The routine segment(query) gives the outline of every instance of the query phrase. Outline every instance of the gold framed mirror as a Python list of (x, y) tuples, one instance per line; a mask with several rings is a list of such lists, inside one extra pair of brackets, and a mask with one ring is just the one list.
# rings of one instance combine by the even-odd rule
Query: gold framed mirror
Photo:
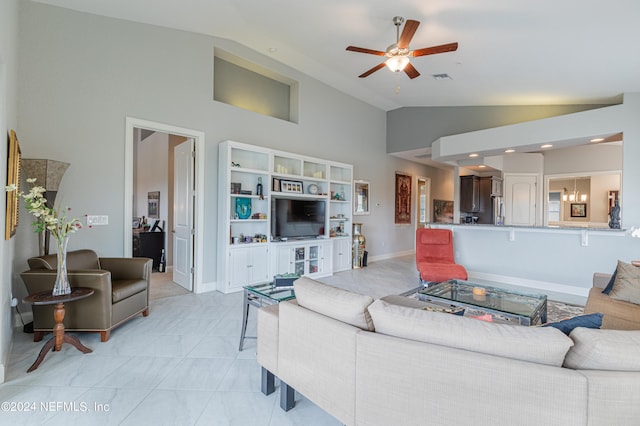
[(5, 240), (9, 240), (15, 233), (18, 223), (18, 214), (19, 200), (16, 195), (19, 193), (20, 179), (20, 171), (21, 153), (17, 136), (14, 130), (10, 130), (8, 145), (7, 170), (7, 186), (15, 185), (16, 189), (15, 191), (6, 192), (6, 209)]

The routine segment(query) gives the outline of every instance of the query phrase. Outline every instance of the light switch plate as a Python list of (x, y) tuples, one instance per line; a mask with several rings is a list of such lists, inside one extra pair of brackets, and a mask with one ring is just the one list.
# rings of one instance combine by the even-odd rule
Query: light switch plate
[(86, 219), (87, 223), (87, 226), (91, 226), (108, 225), (108, 216), (106, 215), (87, 215)]

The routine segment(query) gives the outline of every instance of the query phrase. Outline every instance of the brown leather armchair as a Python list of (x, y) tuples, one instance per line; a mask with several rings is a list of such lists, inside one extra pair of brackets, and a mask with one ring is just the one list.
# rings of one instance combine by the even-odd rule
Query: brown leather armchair
[[(109, 338), (112, 329), (141, 313), (146, 317), (149, 313), (149, 290), (152, 260), (147, 258), (99, 258), (93, 250), (78, 250), (67, 252), (68, 277), (72, 287), (86, 287), (94, 289), (95, 293), (88, 298), (65, 304), (65, 314), (64, 323), (66, 331), (77, 331), (100, 332), (102, 342), (106, 342)], [(29, 294), (53, 289), (56, 276), (57, 254), (28, 258), (30, 270), (20, 273)], [(40, 341), (46, 333), (51, 332), (54, 326), (53, 305), (32, 306), (34, 325), (34, 342)]]

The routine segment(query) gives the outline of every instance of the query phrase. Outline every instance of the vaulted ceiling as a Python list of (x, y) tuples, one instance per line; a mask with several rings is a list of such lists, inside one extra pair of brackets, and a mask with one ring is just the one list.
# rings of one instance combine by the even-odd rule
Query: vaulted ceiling
[[(637, 44), (640, 39), (640, 2), (633, 0), (598, 1), (594, 0), (542, 0), (532, 1), (502, 0), (326, 0), (312, 2), (293, 0), (34, 0), (43, 3), (96, 14), (152, 24), (232, 39), (381, 109), (390, 110), (405, 106), (516, 105), (614, 103), (625, 92), (640, 92), (640, 57)], [(348, 44), (383, 51), (396, 39), (393, 16), (401, 16), (421, 22), (410, 45), (414, 49), (454, 42), (460, 43), (457, 51), (411, 59), (421, 76), (411, 80), (403, 73), (394, 73), (384, 68), (363, 79), (356, 77), (381, 62), (383, 57), (345, 51)], [(446, 74), (451, 78), (435, 79), (436, 74)]]

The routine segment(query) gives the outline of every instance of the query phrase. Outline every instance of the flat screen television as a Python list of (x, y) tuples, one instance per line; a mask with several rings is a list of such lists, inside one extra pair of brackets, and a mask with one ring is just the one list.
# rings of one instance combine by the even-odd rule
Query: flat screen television
[(272, 238), (276, 239), (289, 238), (312, 238), (320, 235), (324, 235), (325, 221), (325, 201), (319, 200), (301, 200), (276, 198), (272, 200), (271, 231)]

